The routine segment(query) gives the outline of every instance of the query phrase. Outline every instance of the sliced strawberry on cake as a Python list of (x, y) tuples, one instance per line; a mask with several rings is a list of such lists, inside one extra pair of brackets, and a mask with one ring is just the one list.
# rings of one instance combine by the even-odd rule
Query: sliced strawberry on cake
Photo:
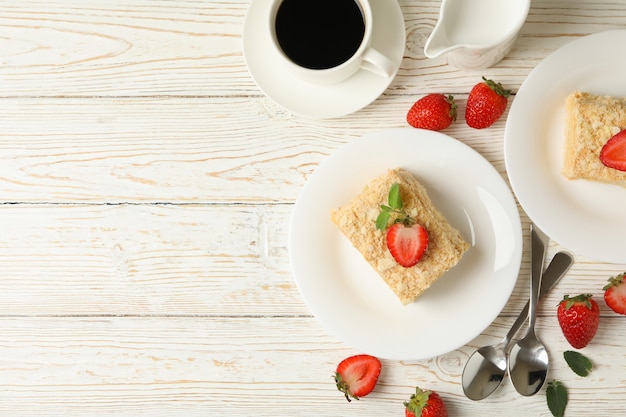
[(626, 130), (622, 130), (622, 131), (613, 136), (602, 148), (600, 154), (600, 160), (605, 166), (622, 171), (626, 171)]
[(428, 244), (428, 234), (425, 228), (420, 224), (406, 225), (403, 223), (396, 223), (387, 229), (386, 241), (388, 249), (395, 260), (404, 267), (411, 267), (418, 263), (426, 251)]

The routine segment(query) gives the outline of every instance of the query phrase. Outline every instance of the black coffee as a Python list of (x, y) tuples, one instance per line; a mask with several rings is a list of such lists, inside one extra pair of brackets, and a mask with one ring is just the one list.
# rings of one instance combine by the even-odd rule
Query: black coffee
[(325, 69), (337, 66), (348, 60), (358, 49), (364, 36), (365, 28), (364, 20), (360, 7), (355, 0), (284, 0), (277, 11), (276, 22), (276, 35), (280, 46), (290, 59), (301, 66), (313, 69)]

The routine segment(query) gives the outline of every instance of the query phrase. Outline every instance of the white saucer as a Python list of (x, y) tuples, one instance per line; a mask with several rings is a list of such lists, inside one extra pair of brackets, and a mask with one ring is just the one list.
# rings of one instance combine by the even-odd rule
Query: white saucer
[[(332, 85), (316, 85), (297, 78), (281, 63), (277, 51), (273, 48), (265, 17), (268, 13), (270, 0), (252, 0), (245, 19), (243, 34), (243, 53), (250, 73), (261, 90), (270, 98), (290, 111), (305, 116), (320, 119), (338, 117), (352, 113), (368, 105), (383, 93), (397, 73), (397, 68), (392, 77), (386, 78), (374, 74), (366, 70), (361, 70), (345, 81)], [(371, 6), (375, 20), (373, 24), (372, 46), (386, 55), (399, 69), (404, 53), (406, 35), (403, 15), (397, 0), (371, 0)]]
[[(358, 351), (387, 359), (420, 360), (440, 355), (464, 345), (484, 331), (499, 314), (509, 298), (518, 277), (522, 251), (522, 233), (518, 209), (512, 194), (502, 177), (488, 161), (470, 147), (442, 133), (411, 128), (381, 130), (350, 142), (321, 164), (309, 178), (298, 196), (290, 221), (289, 252), (294, 278), (303, 297), (314, 316), (336, 337)], [(376, 272), (333, 224), (330, 218), (330, 210), (346, 203), (375, 177), (396, 166), (408, 169), (424, 184), (434, 204), (472, 246), (464, 255), (460, 263), (445, 274), (414, 303), (404, 307)]]

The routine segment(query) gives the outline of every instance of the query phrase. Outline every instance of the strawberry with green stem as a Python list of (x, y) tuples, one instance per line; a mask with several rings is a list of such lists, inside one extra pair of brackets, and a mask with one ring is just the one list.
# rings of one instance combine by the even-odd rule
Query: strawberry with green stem
[(416, 393), (412, 394), (409, 400), (404, 402), (405, 410), (405, 417), (448, 417), (448, 414), (446, 406), (440, 395), (434, 391), (427, 390), (423, 390), (416, 386)]
[(465, 116), (467, 125), (476, 129), (481, 129), (489, 127), (495, 123), (502, 115), (506, 108), (511, 90), (505, 89), (502, 84), (483, 77), (483, 81), (475, 85), (470, 92), (467, 100)]
[(436, 93), (432, 93), (425, 96), (416, 101), (409, 110), (406, 116), (407, 123), (413, 127), (437, 131), (442, 130), (448, 127), (456, 120), (457, 112), (457, 106), (454, 100), (453, 96)]
[(573, 348), (580, 349), (586, 347), (594, 337), (599, 326), (600, 314), (598, 305), (591, 294), (581, 294), (574, 297), (564, 296), (563, 300), (558, 304), (557, 311), (557, 317), (559, 324), (566, 339)]

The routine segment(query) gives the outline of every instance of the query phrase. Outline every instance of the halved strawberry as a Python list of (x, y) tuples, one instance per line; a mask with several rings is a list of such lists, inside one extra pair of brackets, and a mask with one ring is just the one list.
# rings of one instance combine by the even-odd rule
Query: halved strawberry
[(607, 167), (622, 171), (626, 171), (626, 130), (622, 130), (611, 138), (602, 148), (600, 154), (600, 160)]
[(403, 223), (396, 223), (387, 230), (386, 240), (387, 246), (394, 259), (401, 265), (405, 267), (410, 267), (415, 265), (421, 259), (427, 248), (429, 240), (427, 231), (422, 225), (416, 224), (408, 226)]
[(625, 272), (609, 279), (607, 285), (602, 289), (605, 291), (604, 295), (604, 299), (607, 305), (615, 312), (621, 314), (626, 315), (626, 282), (624, 279), (626, 275), (626, 272)]
[(373, 356), (362, 354), (349, 357), (340, 362), (337, 368), (334, 376), (337, 388), (339, 391), (343, 392), (348, 402), (353, 398), (357, 400), (361, 397), (368, 395), (374, 388), (377, 382), (382, 366), (380, 360)]

